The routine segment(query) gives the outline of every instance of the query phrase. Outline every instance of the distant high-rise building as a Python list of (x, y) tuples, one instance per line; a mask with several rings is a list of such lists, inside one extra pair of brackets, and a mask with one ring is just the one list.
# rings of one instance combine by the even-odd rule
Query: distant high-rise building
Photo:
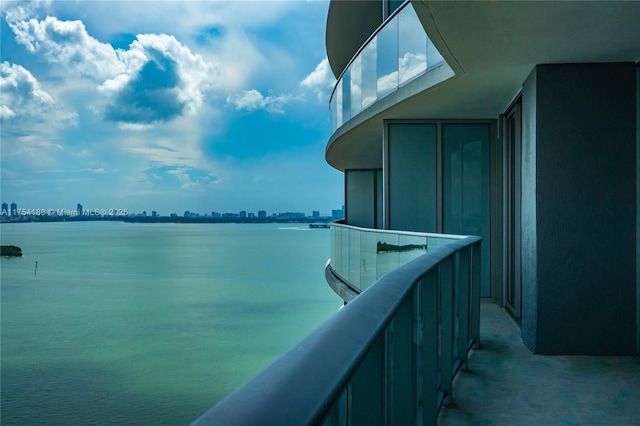
[(8, 216), (9, 214), (9, 208), (7, 203), (3, 201), (1, 209), (1, 214), (4, 216)]
[(245, 211), (240, 211), (239, 214), (239, 218), (246, 218), (247, 216), (247, 212)]
[(319, 218), (320, 216), (320, 212), (318, 211), (314, 211), (312, 212), (312, 216), (315, 220), (315, 218)]
[(255, 213), (248, 213), (248, 218), (252, 219), (255, 218)]
[(17, 216), (18, 214), (18, 208), (16, 203), (14, 202), (11, 203), (10, 211), (10, 215), (13, 216)]
[(157, 217), (157, 211), (152, 211), (152, 217), (155, 218)]
[(267, 214), (265, 210), (261, 210), (259, 211), (258, 212), (258, 218), (261, 219), (266, 219)]
[(332, 219), (334, 220), (343, 219), (344, 217), (344, 209), (335, 209), (333, 210), (332, 211)]
[(77, 216), (81, 216), (83, 213), (83, 208), (82, 204), (78, 203), (77, 206), (76, 212)]
[(211, 212), (211, 217), (214, 218), (220, 218), (221, 216), (221, 214), (217, 212)]

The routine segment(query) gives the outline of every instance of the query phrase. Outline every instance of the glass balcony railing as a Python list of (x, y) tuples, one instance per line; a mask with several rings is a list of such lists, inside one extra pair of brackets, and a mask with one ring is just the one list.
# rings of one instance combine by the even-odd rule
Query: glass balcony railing
[(416, 258), (426, 253), (451, 242), (465, 238), (464, 236), (396, 231), (362, 228), (339, 223), (331, 223), (331, 266), (334, 272), (347, 282), (355, 289), (362, 292), (383, 276)]
[(380, 99), (416, 78), (445, 63), (443, 58), (428, 37), (413, 7), (409, 6), (410, 2), (406, 2), (374, 33), (355, 55), (336, 83), (330, 101), (331, 118), (333, 131)]

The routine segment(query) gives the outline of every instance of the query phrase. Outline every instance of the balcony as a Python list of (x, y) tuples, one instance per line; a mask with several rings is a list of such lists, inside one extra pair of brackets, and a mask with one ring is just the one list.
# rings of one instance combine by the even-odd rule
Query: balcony
[[(443, 65), (447, 66), (443, 58), (427, 35), (413, 7), (407, 1), (382, 24), (357, 52), (339, 78), (334, 88), (330, 101), (332, 131), (336, 130), (350, 119), (359, 114), (381, 99), (420, 77), (430, 73)], [(439, 83), (441, 79), (451, 77), (450, 73), (446, 73), (437, 79), (430, 79), (427, 85), (421, 85), (421, 90)]]
[(535, 355), (528, 350), (522, 341), (519, 328), (503, 308), (491, 301), (482, 299), (480, 313), (481, 349), (472, 351), (469, 357), (470, 369), (459, 374), (453, 386), (454, 404), (442, 408), (438, 420), (440, 426), (476, 424), (481, 425), (640, 425), (640, 358), (617, 356), (551, 356)]
[(212, 424), (243, 425), (267, 424), (272, 425), (334, 424), (435, 424), (441, 406), (452, 401), (453, 379), (457, 372), (468, 367), (468, 351), (479, 342), (480, 237), (468, 237), (450, 243), (428, 252), (384, 276), (276, 361), (197, 420), (196, 425)]

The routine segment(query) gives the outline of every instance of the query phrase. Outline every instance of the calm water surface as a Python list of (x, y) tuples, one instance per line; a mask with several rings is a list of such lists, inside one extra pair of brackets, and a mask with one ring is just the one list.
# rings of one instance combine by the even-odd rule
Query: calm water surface
[(270, 224), (133, 224), (118, 222), (1, 224), (0, 228), (1, 243), (21, 246), (23, 258), (1, 258), (1, 424), (50, 424), (63, 425), (112, 424), (187, 424), (275, 359), (337, 310), (341, 301), (324, 282), (323, 265), (329, 255), (330, 236), (328, 230)]

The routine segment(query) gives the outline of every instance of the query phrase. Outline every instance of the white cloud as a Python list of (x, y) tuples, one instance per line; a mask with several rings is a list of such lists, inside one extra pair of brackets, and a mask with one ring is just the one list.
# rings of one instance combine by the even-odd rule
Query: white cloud
[(24, 46), (29, 52), (41, 54), (51, 63), (61, 63), (69, 69), (78, 72), (81, 76), (102, 80), (113, 76), (123, 71), (124, 63), (119, 59), (118, 54), (109, 44), (101, 43), (88, 34), (82, 21), (62, 21), (55, 17), (49, 16), (41, 21), (34, 18), (28, 19), (28, 12), (23, 8), (17, 7), (6, 12), (6, 20), (9, 26), (14, 31), (16, 41)]
[(246, 90), (239, 94), (227, 97), (227, 103), (231, 104), (238, 110), (245, 110), (252, 111), (260, 109), (264, 109), (272, 113), (284, 113), (284, 106), (297, 98), (289, 95), (271, 96), (264, 96), (257, 90), (253, 89), (251, 90)]
[[(110, 121), (138, 124), (149, 124), (160, 121), (168, 121), (184, 114), (195, 113), (201, 106), (206, 92), (221, 86), (222, 70), (216, 65), (205, 61), (201, 55), (195, 54), (173, 36), (162, 34), (139, 34), (127, 50), (115, 49), (108, 43), (102, 43), (90, 35), (81, 20), (64, 21), (52, 16), (40, 20), (29, 18), (30, 10), (19, 6), (7, 11), (5, 19), (15, 34), (16, 41), (31, 52), (43, 56), (49, 63), (62, 65), (69, 71), (98, 84), (98, 91), (106, 96), (105, 118)], [(3, 109), (3, 116), (11, 116), (11, 111)]]
[(317, 95), (319, 101), (323, 102), (328, 99), (336, 81), (335, 77), (334, 77), (329, 65), (328, 59), (325, 57), (316, 67), (316, 68), (301, 81), (300, 85), (314, 91)]
[(38, 121), (45, 121), (54, 126), (77, 123), (77, 114), (70, 111), (62, 105), (58, 104), (50, 94), (43, 90), (40, 84), (30, 71), (19, 65), (5, 62), (0, 65), (0, 91), (2, 95), (0, 107), (0, 119), (3, 121), (17, 119), (34, 119)]

